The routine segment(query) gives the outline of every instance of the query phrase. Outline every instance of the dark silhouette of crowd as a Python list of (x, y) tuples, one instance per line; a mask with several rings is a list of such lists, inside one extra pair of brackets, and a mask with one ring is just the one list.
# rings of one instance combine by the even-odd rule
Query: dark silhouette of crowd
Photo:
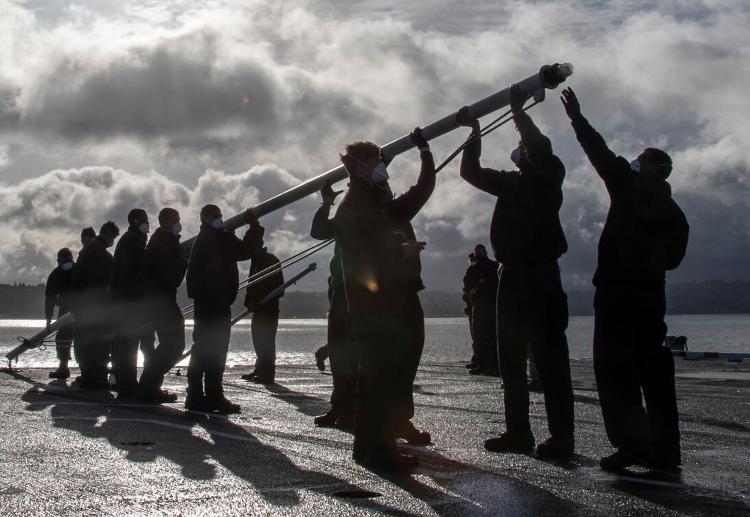
[[(137, 207), (129, 212), (124, 234), (112, 220), (103, 224), (97, 236), (92, 228), (83, 229), (77, 263), (70, 249), (61, 249), (46, 286), (45, 318), (48, 323), (70, 311), (75, 323), (61, 327), (55, 336), (59, 367), (49, 377), (70, 378), (71, 347), (81, 372), (75, 383), (82, 389), (115, 391), (119, 397), (159, 404), (178, 401), (178, 394), (163, 389), (164, 378), (185, 353), (185, 316), (192, 311), (195, 324), (187, 372), (186, 410), (235, 414), (243, 408), (224, 397), (223, 382), (232, 325), (231, 308), (241, 289), (238, 263), (251, 260), (243, 305), (252, 313), (251, 333), (256, 355), (255, 367), (243, 379), (273, 385), (276, 373), (276, 337), (284, 279), (281, 261), (264, 246), (264, 230), (251, 209), (242, 216), (248, 228), (241, 238), (225, 225), (220, 207), (209, 203), (200, 210), (200, 232), (190, 246), (181, 242), (182, 223), (178, 210), (167, 207), (158, 212), (158, 227), (152, 232), (147, 212)], [(353, 432), (353, 460), (373, 469), (404, 470), (418, 463), (399, 447), (399, 439), (413, 445), (429, 445), (432, 434), (415, 426), (414, 384), (425, 341), (425, 322), (419, 294), (423, 289), (422, 253), (427, 243), (418, 240), (412, 223), (436, 188), (436, 167), (427, 141), (418, 127), (410, 135), (422, 163), (416, 183), (403, 194), (394, 195), (389, 180), (390, 156), (370, 141), (349, 143), (340, 159), (348, 175), (348, 186), (333, 217), (330, 212), (340, 192), (327, 183), (321, 191), (322, 204), (313, 217), (310, 235), (317, 240), (335, 240), (328, 284), (327, 345), (315, 354), (320, 369), (328, 356), (333, 379), (330, 410), (314, 419), (315, 425)], [(496, 198), (494, 213), (487, 218), (494, 261), (480, 243), (473, 249), (463, 281), (472, 345), (471, 373), (503, 378), (504, 430), (484, 442), (487, 450), (498, 453), (530, 453), (542, 458), (567, 458), (575, 453), (574, 403), (567, 338), (568, 309), (558, 261), (569, 249), (560, 219), (566, 169), (551, 144), (523, 107), (531, 94), (514, 85), (510, 91), (510, 107), (520, 142), (510, 154), (512, 170), (498, 170), (483, 166), (480, 125), (467, 106), (456, 112), (456, 123), (471, 129), (461, 157), (460, 176), (472, 186)], [(648, 147), (632, 162), (614, 154), (585, 118), (574, 92), (567, 88), (561, 98), (579, 143), (609, 193), (610, 206), (599, 242), (595, 300), (594, 367), (606, 433), (615, 451), (601, 460), (602, 468), (616, 470), (639, 464), (672, 469), (682, 464), (672, 354), (665, 347), (665, 273), (679, 266), (687, 246), (689, 226), (667, 183), (673, 165), (665, 151)], [(549, 436), (538, 444), (529, 421), (528, 361), (535, 365), (538, 385), (544, 396)], [(178, 306), (177, 290), (184, 281), (193, 305), (183, 310)], [(137, 369), (139, 350), (145, 362), (139, 379)]]

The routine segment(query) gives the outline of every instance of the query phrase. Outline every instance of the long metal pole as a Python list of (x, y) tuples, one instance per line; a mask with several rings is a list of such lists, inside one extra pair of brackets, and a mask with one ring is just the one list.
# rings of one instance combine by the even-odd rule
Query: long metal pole
[[(253, 213), (259, 218), (319, 191), (327, 182), (334, 183), (345, 179), (347, 175), (342, 164), (293, 187), (251, 208)], [(567, 79), (573, 72), (573, 66), (567, 63), (561, 64), (544, 65), (539, 72), (517, 83), (523, 90), (531, 95), (537, 100), (543, 100), (545, 89), (554, 89)], [(498, 110), (510, 104), (510, 86), (469, 106), (470, 113), (478, 118)], [(455, 120), (455, 112), (422, 128), (422, 133), (426, 140), (431, 140), (453, 131), (459, 127)], [(385, 157), (390, 159), (415, 147), (408, 134), (383, 146), (382, 151)], [(225, 228), (232, 230), (239, 228), (247, 224), (244, 214), (239, 214), (225, 220)], [(183, 246), (192, 246), (193, 238), (183, 241)]]

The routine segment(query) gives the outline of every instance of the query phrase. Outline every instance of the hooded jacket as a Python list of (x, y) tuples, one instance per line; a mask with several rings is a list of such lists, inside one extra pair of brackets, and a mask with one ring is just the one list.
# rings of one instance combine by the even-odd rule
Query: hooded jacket
[(480, 167), (481, 139), (477, 139), (465, 147), (462, 161), (461, 176), (473, 186), (497, 197), (490, 229), (490, 240), (497, 261), (505, 265), (537, 266), (552, 263), (567, 251), (567, 242), (559, 218), (559, 211), (563, 201), (562, 186), (565, 175), (565, 166), (553, 152), (549, 139), (541, 133), (526, 112), (514, 115), (517, 128), (527, 152), (528, 160), (522, 160), (519, 171), (500, 171)]
[(671, 186), (664, 180), (653, 178), (633, 171), (625, 158), (615, 155), (607, 146), (601, 135), (580, 114), (571, 121), (579, 142), (597, 172), (604, 182), (610, 197), (610, 207), (599, 242), (597, 268), (593, 278), (594, 285), (620, 285), (654, 287), (663, 287), (665, 280), (665, 271), (677, 267), (686, 251), (689, 229), (685, 215), (671, 196)]

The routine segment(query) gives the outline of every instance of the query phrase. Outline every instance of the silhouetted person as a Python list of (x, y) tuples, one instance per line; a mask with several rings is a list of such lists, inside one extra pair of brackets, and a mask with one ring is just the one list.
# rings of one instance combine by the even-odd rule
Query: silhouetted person
[(177, 395), (161, 388), (165, 375), (177, 362), (184, 351), (185, 345), (184, 317), (176, 299), (177, 289), (183, 281), (187, 269), (188, 263), (180, 247), (180, 234), (182, 227), (179, 212), (172, 208), (163, 208), (158, 215), (159, 226), (151, 236), (145, 250), (146, 293), (150, 331), (158, 336), (158, 344), (151, 355), (144, 357), (144, 367), (139, 383), (139, 395), (142, 401), (160, 403), (177, 401)]
[[(411, 387), (412, 358), (418, 362), (417, 343), (407, 347), (404, 338), (419, 340), (415, 314), (397, 314), (401, 310), (411, 310), (416, 287), (402, 285), (404, 280), (414, 281), (418, 266), (414, 261), (424, 245), (413, 240), (406, 226), (415, 207), (410, 203), (386, 205), (393, 197), (387, 182), (388, 174), (378, 146), (370, 142), (357, 142), (347, 146), (341, 159), (350, 178), (349, 188), (333, 220), (340, 253), (346, 298), (357, 348), (359, 367), (353, 453), (354, 460), (373, 468), (397, 469), (416, 465), (416, 458), (400, 454), (396, 445), (397, 434), (403, 425), (406, 402), (405, 386)], [(423, 150), (422, 187), (416, 192), (414, 188), (405, 194), (406, 199), (421, 200), (431, 180), (434, 187), (434, 163), (431, 168), (425, 161), (432, 163), (431, 155)], [(416, 129), (411, 138), (421, 147), (420, 135)], [(401, 234), (399, 239), (394, 232), (398, 229)]]
[(247, 287), (244, 303), (245, 307), (252, 312), (251, 327), (251, 334), (256, 357), (254, 369), (250, 374), (242, 375), (243, 379), (262, 384), (273, 384), (275, 380), (276, 338), (279, 316), (279, 301), (283, 293), (271, 300), (261, 304), (265, 297), (285, 283), (279, 260), (276, 256), (267, 251), (267, 247), (260, 247), (253, 256), (248, 276), (252, 276), (277, 265), (273, 273)]
[(263, 230), (250, 209), (244, 214), (250, 227), (242, 239), (225, 230), (220, 207), (209, 203), (201, 209), (200, 216), (201, 224), (200, 231), (193, 245), (186, 278), (188, 295), (195, 303), (193, 345), (187, 375), (188, 385), (185, 406), (188, 410), (215, 411), (226, 414), (240, 412), (241, 408), (225, 398), (222, 383), (231, 333), (231, 306), (238, 294), (239, 276), (237, 262), (250, 259), (262, 242)]
[(666, 309), (665, 292), (665, 272), (678, 267), (686, 251), (689, 229), (686, 218), (672, 197), (668, 178), (672, 170), (671, 157), (661, 149), (647, 148), (631, 163), (611, 151), (600, 134), (594, 130), (583, 115), (574, 92), (569, 88), (563, 91), (562, 101), (582, 148), (605, 185), (610, 196), (610, 206), (598, 246), (598, 261), (593, 280), (596, 289), (595, 296), (594, 365), (605, 428), (610, 441), (618, 451), (600, 460), (603, 468), (616, 470), (645, 462), (660, 468), (675, 468), (681, 464), (679, 427), (674, 382), (674, 365), (671, 351), (663, 345), (667, 329), (664, 319)]
[[(70, 292), (74, 269), (73, 254), (69, 248), (61, 248), (57, 254), (57, 266), (48, 277), (45, 289), (45, 315), (47, 328), (49, 327), (54, 316), (54, 307), (58, 307), (58, 319), (70, 311)], [(49, 378), (66, 379), (70, 377), (68, 363), (71, 358), (71, 351), (73, 340), (73, 323), (62, 326), (58, 329), (55, 338), (57, 356), (59, 363), (58, 369), (49, 373)]]
[(110, 221), (101, 226), (99, 235), (81, 250), (74, 271), (71, 287), (72, 292), (71, 309), (75, 320), (74, 335), (74, 353), (81, 371), (79, 386), (84, 389), (109, 389), (107, 366), (109, 361), (115, 317), (108, 289), (112, 275), (114, 259), (107, 249), (112, 246), (119, 233), (119, 229), (114, 222)]
[(464, 308), (464, 312), (468, 318), (471, 342), (471, 347), (472, 353), (470, 361), (465, 366), (467, 369), (472, 370), (476, 369), (478, 364), (477, 357), (477, 345), (474, 333), (474, 327), (472, 319), (473, 309), (471, 299), (470, 292), (474, 283), (473, 267), (476, 263), (476, 259), (472, 250), (468, 256), (469, 266), (463, 277), (463, 286), (462, 299), (465, 303)]
[(423, 351), (425, 338), (424, 315), (418, 293), (425, 288), (421, 275), (421, 252), (426, 244), (417, 240), (411, 221), (428, 201), (435, 187), (436, 177), (434, 161), (428, 143), (422, 135), (420, 128), (415, 128), (410, 138), (420, 151), (421, 167), (417, 183), (406, 192), (396, 197), (391, 192), (386, 178), (385, 196), (382, 189), (370, 189), (371, 195), (381, 200), (397, 245), (396, 284), (401, 288), (392, 311), (398, 322), (394, 329), (398, 343), (397, 369), (394, 376), (400, 396), (396, 409), (395, 435), (414, 445), (426, 445), (432, 440), (429, 432), (418, 430), (411, 421), (414, 415), (413, 386)]
[(95, 239), (96, 235), (94, 228), (90, 227), (84, 227), (81, 232), (80, 239), (82, 247), (85, 247), (87, 244)]
[(573, 396), (571, 383), (568, 348), (565, 332), (568, 322), (567, 299), (562, 287), (558, 259), (567, 249), (567, 244), (559, 219), (565, 170), (564, 165), (553, 153), (549, 139), (542, 134), (522, 108), (527, 96), (515, 84), (511, 89), (511, 107), (522, 142), (511, 156), (519, 171), (500, 171), (482, 168), (480, 164), (481, 144), (478, 121), (463, 107), (457, 115), (458, 122), (472, 128), (471, 137), (477, 137), (464, 150), (461, 165), (461, 176), (474, 186), (498, 198), (492, 219), (490, 237), (495, 256), (501, 265), (497, 298), (497, 321), (499, 365), (504, 384), (504, 397), (506, 432), (485, 442), (485, 448), (495, 452), (526, 452), (532, 450), (535, 442), (529, 423), (529, 394), (526, 375), (527, 351), (530, 346), (538, 368), (544, 392), (550, 438), (537, 446), (537, 454), (542, 457), (570, 456), (574, 449)]
[[(329, 310), (327, 316), (327, 351), (330, 361), (333, 383), (331, 398), (331, 410), (315, 418), (315, 425), (323, 427), (337, 427), (348, 430), (353, 428), (354, 417), (357, 371), (358, 367), (357, 350), (347, 303), (343, 276), (341, 266), (341, 249), (336, 241), (330, 264), (330, 275), (328, 279), (328, 288)], [(335, 227), (329, 216), (336, 197), (343, 191), (334, 191), (329, 183), (321, 189), (322, 204), (314, 216), (310, 233), (313, 238), (320, 240), (335, 238)], [(316, 351), (316, 363), (318, 357)]]
[(472, 314), (470, 321), (472, 328), (471, 333), (473, 337), (476, 349), (475, 356), (475, 367), (469, 371), (473, 374), (499, 375), (497, 356), (496, 327), (496, 300), (498, 281), (498, 263), (488, 258), (485, 246), (477, 243), (473, 252), (474, 260), (468, 269), (464, 277), (464, 288), (468, 296)]
[(148, 215), (143, 209), (133, 209), (128, 214), (128, 229), (120, 238), (114, 252), (114, 261), (110, 291), (114, 307), (117, 312), (117, 335), (112, 354), (112, 368), (117, 386), (113, 387), (121, 397), (134, 397), (138, 396), (137, 363), (139, 346), (146, 358), (152, 353), (154, 344), (153, 328), (150, 323), (150, 313), (146, 298), (147, 273), (146, 268), (146, 246), (149, 229)]

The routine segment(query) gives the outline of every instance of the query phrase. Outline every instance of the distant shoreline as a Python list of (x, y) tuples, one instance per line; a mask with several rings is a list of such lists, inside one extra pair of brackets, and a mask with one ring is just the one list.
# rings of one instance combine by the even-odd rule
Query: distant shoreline
[[(750, 314), (750, 282), (707, 281), (669, 284), (667, 288), (668, 315), (735, 315)], [(44, 301), (44, 285), (14, 285), (0, 284), (0, 318), (11, 319), (43, 319)], [(282, 317), (299, 319), (324, 317), (328, 309), (327, 293), (323, 292), (288, 291), (282, 302)], [(420, 296), (426, 317), (464, 317), (464, 303), (459, 292), (432, 291), (428, 289), (421, 292)], [(571, 316), (593, 316), (593, 287), (589, 288), (567, 288), (569, 311)], [(178, 294), (178, 302), (182, 305), (190, 304), (183, 287)], [(239, 312), (243, 297), (240, 293), (234, 309)]]

